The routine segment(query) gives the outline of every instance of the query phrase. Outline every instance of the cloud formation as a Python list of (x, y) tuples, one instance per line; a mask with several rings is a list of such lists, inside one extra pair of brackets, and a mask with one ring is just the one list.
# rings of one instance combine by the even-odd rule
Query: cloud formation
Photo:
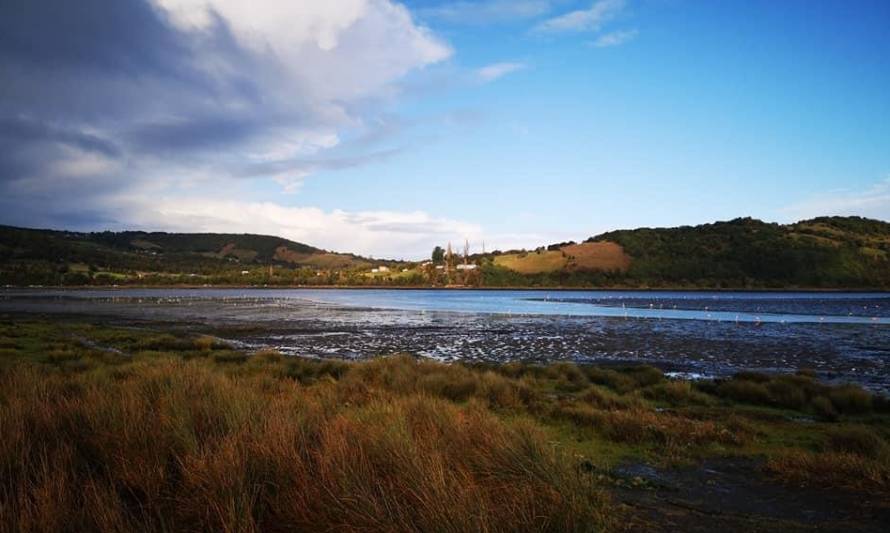
[(485, 83), (494, 81), (507, 75), (527, 68), (526, 64), (514, 62), (503, 62), (493, 64), (480, 68), (475, 72), (479, 80)]
[[(295, 189), (308, 174), (371, 163), (397, 154), (400, 148), (387, 143), (379, 117), (399, 91), (399, 83), (407, 75), (448, 59), (454, 53), (448, 44), (414, 21), (406, 7), (392, 0), (346, 0), (334, 2), (301, 2), (218, 0), (10, 0), (0, 4), (0, 77), (4, 85), (0, 110), (0, 223), (93, 229), (103, 226), (190, 229), (184, 209), (121, 209), (112, 202), (121, 198), (144, 198), (145, 204), (183, 191), (214, 191), (225, 182), (260, 178), (280, 183), (284, 189)], [(207, 210), (191, 203), (196, 218)], [(328, 239), (320, 237), (316, 244), (328, 246)], [(278, 233), (271, 223), (266, 230)]]
[(638, 30), (619, 30), (604, 34), (599, 36), (593, 41), (592, 45), (598, 48), (602, 48), (619, 46), (628, 42), (636, 38), (638, 34)]
[(890, 176), (863, 190), (837, 190), (814, 196), (797, 203), (788, 206), (781, 211), (792, 220), (800, 220), (821, 216), (834, 215), (843, 216), (854, 215), (890, 221)]
[(572, 11), (543, 21), (535, 27), (535, 32), (544, 34), (551, 33), (570, 33), (598, 31), (602, 28), (603, 24), (617, 16), (625, 7), (625, 0), (597, 0), (589, 8)]
[(158, 229), (177, 230), (185, 226), (196, 232), (245, 232), (277, 235), (300, 242), (319, 244), (328, 249), (353, 252), (366, 255), (401, 258), (425, 258), (434, 245), (449, 242), (461, 242), (465, 239), (478, 240), (483, 233), (479, 226), (451, 219), (435, 217), (423, 211), (396, 212), (392, 211), (369, 211), (349, 212), (341, 210), (325, 210), (313, 207), (289, 207), (273, 202), (187, 196), (163, 197), (148, 201), (141, 197), (120, 197), (115, 199), (129, 210), (134, 220), (145, 224), (152, 223)]
[(551, 11), (553, 2), (549, 0), (483, 0), (479, 1), (452, 1), (437, 6), (424, 8), (418, 11), (423, 18), (431, 19), (451, 24), (472, 25), (505, 23), (520, 20), (526, 20), (542, 16)]

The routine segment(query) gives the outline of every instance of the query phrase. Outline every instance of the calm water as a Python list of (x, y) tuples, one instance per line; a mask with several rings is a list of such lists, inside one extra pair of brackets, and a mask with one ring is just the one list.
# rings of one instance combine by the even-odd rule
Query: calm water
[(107, 321), (164, 320), (185, 328), (202, 328), (250, 348), (274, 347), (288, 354), (321, 357), (358, 358), (406, 351), (445, 360), (526, 361), (571, 360), (581, 362), (646, 362), (680, 373), (719, 377), (743, 369), (783, 372), (804, 368), (815, 369), (825, 380), (858, 382), (874, 389), (890, 391), (890, 293), (859, 293), (628, 291), (562, 291), (215, 289), (25, 290), (0, 290), (0, 312), (66, 313), (105, 317)]
[(193, 299), (248, 300), (301, 300), (353, 307), (415, 311), (439, 311), (469, 313), (535, 315), (591, 316), (630, 318), (702, 320), (713, 321), (788, 323), (834, 323), (890, 325), (890, 293), (738, 292), (658, 291), (551, 291), (541, 290), (519, 291), (454, 290), (309, 289), (152, 289), (7, 291), (1, 294), (6, 298), (45, 297), (107, 300), (112, 299), (154, 298), (172, 301)]

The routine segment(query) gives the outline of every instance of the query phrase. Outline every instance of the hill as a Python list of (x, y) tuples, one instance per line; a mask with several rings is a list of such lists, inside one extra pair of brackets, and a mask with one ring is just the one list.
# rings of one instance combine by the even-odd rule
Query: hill
[(225, 282), (230, 278), (239, 282), (249, 281), (252, 270), (264, 276), (269, 266), (298, 270), (302, 268), (314, 271), (320, 269), (359, 269), (370, 265), (371, 261), (355, 255), (335, 253), (278, 237), (249, 234), (178, 233), (130, 231), (85, 233), (0, 226), (0, 282), (7, 284), (72, 284), (125, 281), (135, 277), (144, 282), (153, 281), (173, 283), (183, 281), (177, 278), (213, 277), (216, 282)]
[(610, 242), (621, 246), (632, 260), (623, 275), (627, 282), (656, 286), (751, 287), (890, 287), (890, 223), (856, 217), (823, 217), (787, 225), (782, 225), (746, 218), (691, 227), (625, 230), (609, 232), (592, 238), (587, 242)]
[(822, 217), (784, 225), (747, 218), (696, 226), (609, 231), (580, 243), (560, 243), (537, 249), (472, 255), (469, 259), (482, 267), (477, 271), (444, 276), (404, 261), (373, 261), (353, 254), (335, 253), (279, 237), (245, 234), (168, 233), (131, 231), (87, 233), (28, 229), (0, 226), (0, 284), (20, 285), (147, 284), (389, 285), (408, 286), (451, 285), (478, 285), (491, 287), (617, 287), (700, 288), (890, 288), (890, 223), (857, 217)]
[(579, 244), (571, 242), (555, 244), (532, 251), (515, 251), (490, 254), (484, 267), (486, 285), (545, 286), (583, 286), (728, 288), (890, 288), (890, 223), (858, 217), (821, 217), (792, 224), (783, 225), (747, 218), (709, 224), (671, 228), (647, 228), (613, 231), (592, 237)]

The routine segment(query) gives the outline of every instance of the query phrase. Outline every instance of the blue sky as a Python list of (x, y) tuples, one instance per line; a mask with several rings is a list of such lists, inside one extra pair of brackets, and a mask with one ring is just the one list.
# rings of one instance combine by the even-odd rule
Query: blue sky
[[(848, 1), (536, 0), (425, 1), (345, 0), (328, 3), (216, 0), (86, 0), (73, 9), (52, 1), (36, 0), (0, 7), (0, 74), (9, 88), (0, 109), (0, 223), (78, 229), (130, 228), (273, 233), (327, 248), (384, 256), (422, 257), (436, 244), (469, 238), (474, 247), (532, 247), (620, 228), (693, 224), (748, 215), (782, 223), (824, 214), (855, 214), (890, 220), (890, 2)], [(56, 37), (63, 23), (70, 35)]]

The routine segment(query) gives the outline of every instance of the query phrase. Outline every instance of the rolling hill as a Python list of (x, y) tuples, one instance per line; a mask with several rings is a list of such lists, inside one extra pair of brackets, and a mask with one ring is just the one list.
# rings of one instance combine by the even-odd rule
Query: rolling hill
[(93, 281), (96, 273), (105, 274), (104, 281), (119, 281), (122, 275), (137, 274), (136, 278), (144, 280), (148, 274), (198, 277), (240, 275), (251, 270), (265, 271), (260, 267), (277, 266), (289, 269), (360, 269), (371, 265), (370, 261), (356, 255), (331, 252), (278, 237), (248, 234), (175, 233), (130, 231), (85, 233), (0, 226), (0, 282), (7, 284), (57, 284), (60, 274), (69, 279), (64, 283)]
[(486, 284), (549, 286), (587, 286), (732, 288), (890, 288), (890, 223), (857, 217), (822, 217), (785, 225), (744, 218), (709, 224), (671, 228), (647, 228), (614, 231), (595, 236), (580, 244), (566, 243), (552, 245), (535, 250), (492, 254), (485, 278)]
[[(278, 237), (246, 234), (115, 232), (84, 233), (0, 226), (0, 285), (69, 285), (135, 283), (144, 284), (260, 284), (381, 285), (421, 286), (470, 283), (491, 287), (641, 287), (674, 288), (890, 288), (890, 223), (857, 217), (822, 217), (785, 225), (744, 218), (695, 226), (618, 230), (594, 236), (581, 243), (559, 243), (529, 251), (498, 252), (470, 257), (481, 266), (479, 275), (433, 280), (414, 264), (401, 261), (373, 261), (353, 254), (335, 253)], [(368, 275), (372, 266), (389, 265), (385, 274)]]
[(856, 217), (822, 217), (792, 224), (782, 225), (746, 218), (691, 227), (626, 230), (606, 233), (592, 238), (588, 242), (612, 242), (620, 245), (631, 258), (631, 263), (624, 275), (629, 282), (657, 286), (690, 285), (712, 287), (814, 287), (837, 288), (890, 287), (890, 223)]

